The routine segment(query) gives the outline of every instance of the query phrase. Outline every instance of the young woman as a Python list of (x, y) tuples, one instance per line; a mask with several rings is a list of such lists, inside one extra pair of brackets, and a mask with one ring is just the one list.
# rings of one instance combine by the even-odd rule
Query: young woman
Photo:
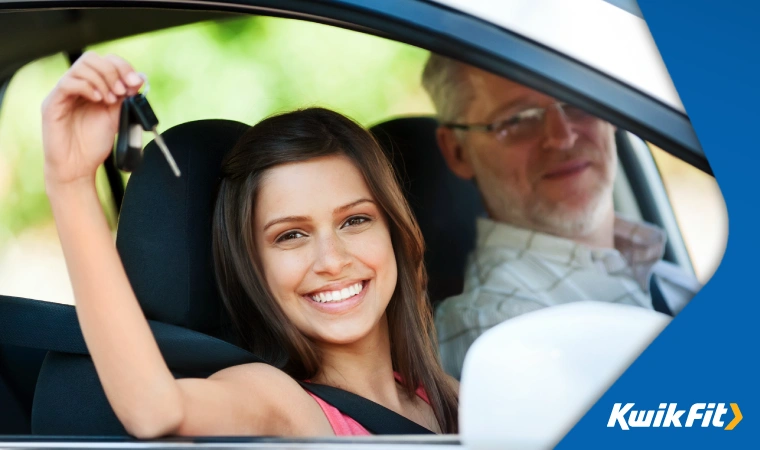
[(376, 402), (438, 433), (457, 432), (456, 384), (443, 373), (436, 354), (433, 325), (426, 297), (422, 238), (386, 158), (373, 138), (357, 124), (334, 112), (315, 108), (268, 118), (250, 129), (225, 159), (214, 216), (213, 242), (216, 274), (222, 296), (244, 342), (249, 349), (277, 365), (248, 364), (225, 369), (206, 379), (174, 379), (162, 358), (123, 269), (98, 199), (94, 181), (97, 167), (108, 157), (116, 133), (121, 100), (136, 93), (143, 82), (129, 64), (120, 58), (86, 53), (71, 67), (43, 103), (43, 135), (46, 185), (75, 294), (77, 312), (86, 343), (111, 406), (129, 433), (140, 438), (175, 435), (280, 435), (297, 436), (368, 434), (359, 424), (304, 390), (295, 380), (306, 380), (342, 388)]

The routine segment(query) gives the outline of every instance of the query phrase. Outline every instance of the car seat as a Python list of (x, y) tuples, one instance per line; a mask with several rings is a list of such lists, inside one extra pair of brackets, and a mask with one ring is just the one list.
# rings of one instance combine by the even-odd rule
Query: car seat
[(420, 226), (426, 244), (425, 261), (429, 279), (428, 288), (429, 296), (433, 305), (448, 297), (462, 293), (465, 265), (468, 253), (474, 248), (476, 231), (476, 217), (486, 215), (477, 187), (474, 182), (458, 178), (448, 168), (438, 147), (436, 137), (437, 121), (430, 117), (407, 117), (394, 119), (374, 126), (370, 129), (386, 151), (392, 161), (405, 192), (407, 198)]

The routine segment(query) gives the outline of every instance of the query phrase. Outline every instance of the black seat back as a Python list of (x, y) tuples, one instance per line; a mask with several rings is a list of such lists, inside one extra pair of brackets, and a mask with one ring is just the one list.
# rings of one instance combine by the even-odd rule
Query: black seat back
[(118, 222), (116, 245), (132, 287), (147, 318), (216, 336), (227, 337), (228, 323), (216, 286), (212, 261), (211, 236), (211, 221), (222, 158), (249, 126), (241, 123), (223, 120), (202, 120), (183, 124), (162, 133), (183, 174), (179, 178), (174, 176), (162, 154), (152, 142), (146, 147), (143, 164), (132, 174), (126, 189)]
[(410, 117), (391, 120), (374, 126), (371, 130), (391, 158), (404, 188), (408, 200), (421, 228), (426, 244), (425, 261), (429, 277), (429, 295), (433, 304), (448, 297), (462, 292), (465, 265), (468, 253), (475, 247), (475, 218), (485, 214), (480, 195), (473, 182), (460, 179), (449, 170), (438, 147), (435, 135), (438, 121), (429, 117)]
[(8, 434), (19, 435), (31, 433), (31, 417), (32, 403), (37, 379), (46, 351), (38, 349), (30, 349), (14, 345), (0, 344), (0, 435)]
[[(216, 289), (211, 256), (211, 221), (216, 184), (222, 158), (249, 126), (240, 123), (216, 119), (183, 124), (166, 131), (163, 135), (182, 172), (181, 178), (175, 178), (157, 146), (153, 142), (146, 147), (142, 164), (132, 175), (127, 186), (118, 225), (116, 245), (137, 298), (151, 324), (156, 338), (170, 368), (176, 376), (206, 376), (224, 367), (256, 360), (247, 352), (211, 339), (207, 335), (230, 339), (228, 322)], [(127, 434), (108, 404), (91, 360), (86, 353), (73, 309), (68, 305), (41, 304), (22, 306), (26, 316), (31, 308), (37, 308), (37, 320), (51, 319), (47, 325), (55, 328), (60, 338), (69, 341), (67, 347), (57, 348), (54, 341), (44, 345), (50, 349), (39, 373), (31, 419), (32, 433), (47, 435), (122, 435)], [(24, 321), (20, 314), (15, 322)]]

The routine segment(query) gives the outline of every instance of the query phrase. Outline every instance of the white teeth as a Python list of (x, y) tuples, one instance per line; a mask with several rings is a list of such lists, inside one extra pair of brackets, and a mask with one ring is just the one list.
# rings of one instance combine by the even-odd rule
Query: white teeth
[(312, 300), (322, 303), (345, 300), (361, 292), (363, 285), (364, 284), (360, 282), (340, 290), (330, 291), (325, 291), (311, 296)]

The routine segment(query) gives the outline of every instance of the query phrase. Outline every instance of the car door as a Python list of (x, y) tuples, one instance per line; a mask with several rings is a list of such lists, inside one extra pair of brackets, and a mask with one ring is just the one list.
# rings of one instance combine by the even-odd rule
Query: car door
[[(574, 103), (626, 130), (621, 139), (628, 143), (622, 162), (629, 194), (635, 200), (627, 209), (635, 208), (644, 219), (664, 227), (670, 236), (667, 258), (691, 271), (691, 262), (666, 190), (648, 145), (654, 145), (708, 174), (712, 172), (686, 116), (655, 50), (644, 45), (636, 50), (641, 56), (640, 67), (628, 74), (625, 65), (609, 65), (604, 58), (631, 50), (621, 45), (595, 56), (584, 53), (591, 42), (621, 42), (614, 34), (626, 35), (624, 31), (601, 27), (599, 32), (572, 48), (559, 46), (544, 25), (560, 22), (567, 8), (556, 2), (529, 0), (514, 1), (509, 7), (489, 2), (407, 0), (403, 2), (384, 2), (353, 0), (309, 1), (294, 0), (289, 2), (263, 0), (187, 2), (144, 1), (138, 6), (125, 2), (98, 4), (96, 9), (84, 9), (88, 2), (63, 1), (49, 2), (13, 1), (0, 3), (0, 14), (16, 25), (3, 28), (3, 42), (24, 43), (8, 46), (0, 54), (0, 82), (7, 81), (18, 68), (42, 56), (58, 52), (68, 52), (72, 55), (92, 44), (133, 34), (193, 22), (188, 10), (201, 14), (206, 21), (233, 14), (268, 15), (314, 22), (383, 37), (453, 57), (510, 78), (562, 100)], [(579, 2), (587, 6), (587, 20), (580, 28), (591, 29), (607, 21), (613, 21), (635, 34), (645, 30), (645, 22), (634, 13), (608, 2)], [(70, 14), (71, 24), (57, 40), (45, 35), (33, 39), (29, 35), (49, 26), (41, 19), (57, 11)], [(114, 21), (122, 11), (117, 8), (140, 11), (139, 19)], [(0, 88), (0, 103), (7, 84)], [(533, 23), (525, 19), (537, 15)], [(77, 21), (84, 16), (92, 21)]]

